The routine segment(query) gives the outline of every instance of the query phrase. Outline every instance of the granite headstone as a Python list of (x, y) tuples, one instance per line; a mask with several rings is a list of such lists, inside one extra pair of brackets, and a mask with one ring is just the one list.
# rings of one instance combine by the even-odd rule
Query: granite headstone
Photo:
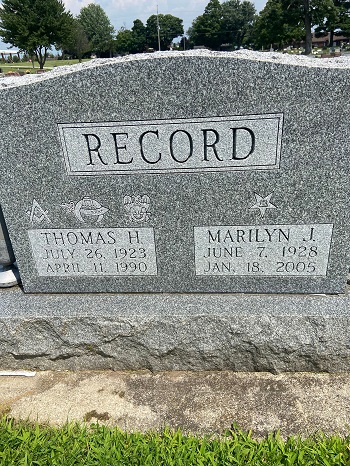
[(261, 293), (344, 293), (349, 263), (349, 179), (348, 175), (350, 103), (342, 98), (350, 77), (349, 61), (341, 59), (325, 64), (301, 57), (290, 59), (272, 54), (246, 53), (214, 53), (204, 51), (163, 53), (97, 61), (33, 77), (28, 76), (0, 82), (2, 106), (0, 152), (0, 200), (25, 292), (68, 293), (82, 292)]

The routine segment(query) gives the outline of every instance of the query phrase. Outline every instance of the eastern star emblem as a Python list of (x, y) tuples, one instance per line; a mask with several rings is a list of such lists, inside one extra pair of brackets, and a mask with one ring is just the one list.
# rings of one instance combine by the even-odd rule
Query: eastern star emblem
[(270, 193), (267, 197), (263, 197), (256, 193), (254, 193), (256, 199), (256, 203), (249, 208), (252, 209), (259, 209), (262, 218), (264, 218), (267, 209), (272, 209), (276, 208), (276, 206), (270, 202), (271, 196), (272, 198), (273, 193)]
[(27, 213), (30, 217), (30, 221), (33, 225), (36, 223), (42, 223), (45, 219), (48, 223), (52, 223), (49, 217), (48, 216), (48, 211), (43, 209), (38, 202), (34, 199), (32, 205), (31, 209), (27, 211)]
[(83, 198), (75, 204), (72, 200), (67, 204), (61, 204), (61, 206), (65, 208), (70, 212), (74, 213), (75, 216), (80, 222), (85, 223), (87, 219), (94, 219), (98, 223), (102, 221), (104, 215), (109, 209), (102, 206), (99, 202), (88, 197)]

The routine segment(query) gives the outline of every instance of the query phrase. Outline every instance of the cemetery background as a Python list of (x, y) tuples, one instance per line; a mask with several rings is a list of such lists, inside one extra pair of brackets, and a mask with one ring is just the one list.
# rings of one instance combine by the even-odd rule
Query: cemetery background
[(317, 1), (302, 3), (298, 1), (289, 4), (284, 0), (268, 0), (265, 5), (259, 1), (251, 2), (210, 0), (200, 13), (200, 3), (193, 10), (186, 5), (184, 20), (170, 13), (181, 14), (183, 6), (178, 1), (175, 8), (171, 1), (167, 3), (168, 12), (145, 9), (140, 5), (119, 5), (118, 11), (104, 11), (100, 5), (92, 3), (80, 9), (72, 1), (69, 5), (72, 9), (72, 13), (56, 0), (50, 0), (49, 7), (44, 9), (40, 3), (27, 4), (27, 0), (13, 9), (13, 0), (4, 0), (1, 12), (1, 37), (6, 42), (20, 48), (34, 63), (34, 55), (42, 68), (46, 60), (46, 56), (53, 45), (59, 53), (57, 58), (110, 57), (114, 54), (142, 53), (154, 50), (167, 50), (171, 49), (188, 50), (194, 47), (206, 47), (212, 50), (228, 51), (243, 48), (259, 50), (279, 49), (289, 53), (299, 53), (323, 55), (332, 53), (337, 46), (336, 52), (349, 50), (350, 28), (350, 18), (349, 1), (332, 2)]

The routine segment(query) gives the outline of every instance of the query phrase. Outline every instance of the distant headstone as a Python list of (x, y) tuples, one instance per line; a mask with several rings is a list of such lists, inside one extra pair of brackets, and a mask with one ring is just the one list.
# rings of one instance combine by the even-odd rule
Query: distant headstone
[[(0, 152), (0, 199), (25, 291), (53, 293), (94, 292), (257, 293), (344, 293), (349, 263), (349, 136), (350, 104), (343, 98), (350, 76), (349, 61), (321, 65), (304, 58), (245, 52), (223, 54), (197, 51), (146, 55), (94, 62), (0, 84), (2, 105)], [(329, 132), (324, 130), (324, 121), (329, 123)]]

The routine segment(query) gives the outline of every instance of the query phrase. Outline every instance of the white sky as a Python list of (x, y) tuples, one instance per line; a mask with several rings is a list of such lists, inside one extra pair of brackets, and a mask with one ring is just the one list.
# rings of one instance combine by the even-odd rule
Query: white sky
[[(135, 19), (140, 19), (145, 23), (148, 17), (156, 13), (158, 3), (158, 10), (160, 14), (171, 14), (183, 19), (185, 32), (189, 28), (194, 18), (202, 14), (209, 0), (63, 0), (67, 10), (70, 10), (73, 15), (77, 15), (82, 7), (86, 6), (91, 3), (99, 4), (103, 8), (117, 32), (122, 27), (131, 28)], [(258, 12), (265, 6), (267, 0), (251, 0), (255, 5)], [(5, 49), (9, 47), (0, 41), (0, 49)]]

